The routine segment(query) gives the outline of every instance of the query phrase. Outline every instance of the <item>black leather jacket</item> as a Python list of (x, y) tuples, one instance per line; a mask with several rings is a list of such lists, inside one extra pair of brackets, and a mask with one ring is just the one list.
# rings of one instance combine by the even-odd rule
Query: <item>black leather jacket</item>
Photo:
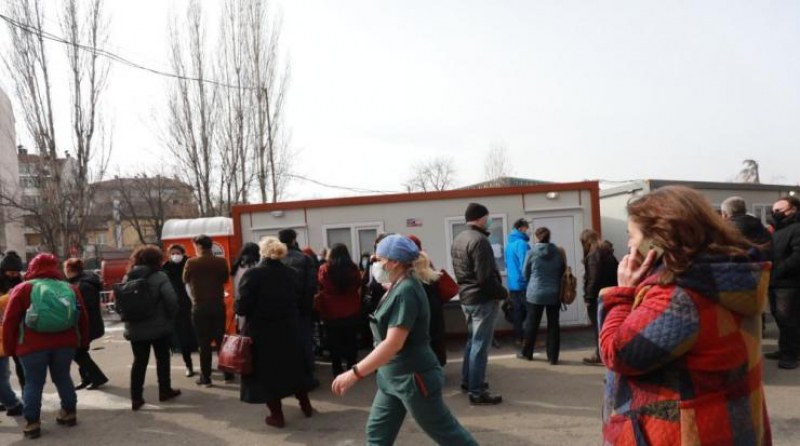
[(501, 300), (507, 298), (507, 290), (503, 287), (502, 280), (496, 265), (492, 248), (487, 237), (488, 233), (476, 226), (468, 225), (468, 229), (460, 233), (453, 242), (451, 253), (455, 277), (460, 289), (459, 293), (460, 303), (464, 305), (473, 305), (486, 303), (492, 300)]

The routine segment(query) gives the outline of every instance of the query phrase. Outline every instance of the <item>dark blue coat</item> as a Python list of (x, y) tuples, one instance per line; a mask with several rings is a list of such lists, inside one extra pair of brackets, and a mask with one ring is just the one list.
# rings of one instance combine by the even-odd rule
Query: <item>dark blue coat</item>
[(560, 250), (553, 243), (535, 243), (526, 258), (524, 274), (528, 281), (526, 300), (530, 303), (541, 305), (556, 305), (560, 303), (560, 294), (561, 278), (565, 269), (565, 264)]

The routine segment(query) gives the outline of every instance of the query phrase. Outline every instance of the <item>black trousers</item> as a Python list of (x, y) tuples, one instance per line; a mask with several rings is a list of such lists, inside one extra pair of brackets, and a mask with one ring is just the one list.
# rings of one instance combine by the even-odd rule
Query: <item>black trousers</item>
[(217, 349), (221, 346), (225, 328), (225, 307), (220, 303), (219, 305), (201, 306), (195, 306), (192, 315), (192, 320), (197, 338), (199, 351), (201, 374), (205, 378), (210, 380), (212, 368), (212, 343), (216, 343)]
[(789, 359), (800, 359), (800, 289), (790, 288), (772, 288), (770, 291), (770, 305), (772, 313), (776, 321), (779, 331), (778, 345), (782, 358)]
[(596, 298), (592, 299), (585, 300), (587, 311), (588, 317), (591, 324), (593, 330), (595, 346), (596, 350), (595, 353), (595, 357), (599, 358), (599, 329), (598, 314), (599, 300)]
[(75, 353), (74, 360), (78, 367), (80, 377), (82, 383), (99, 383), (108, 381), (108, 379), (99, 367), (90, 356), (88, 348), (78, 348)]
[(546, 310), (547, 318), (547, 336), (546, 347), (547, 357), (550, 363), (554, 364), (558, 362), (560, 347), (560, 328), (559, 324), (560, 312), (560, 305), (543, 305), (527, 303), (527, 315), (524, 326), (525, 334), (525, 339), (522, 354), (528, 357), (532, 355), (536, 342), (537, 333), (543, 315)]
[(330, 350), (333, 376), (336, 376), (344, 371), (342, 360), (345, 360), (345, 365), (348, 369), (356, 364), (357, 354), (357, 334), (360, 326), (353, 324), (335, 324), (326, 326), (326, 334), (327, 340)]
[(143, 341), (131, 341), (131, 346), (134, 357), (134, 361), (131, 370), (131, 376), (130, 387), (132, 399), (142, 399), (143, 391), (143, 386), (149, 360), (151, 347), (155, 356), (159, 390), (161, 392), (171, 390), (170, 362), (170, 345), (171, 337), (169, 335), (158, 339)]

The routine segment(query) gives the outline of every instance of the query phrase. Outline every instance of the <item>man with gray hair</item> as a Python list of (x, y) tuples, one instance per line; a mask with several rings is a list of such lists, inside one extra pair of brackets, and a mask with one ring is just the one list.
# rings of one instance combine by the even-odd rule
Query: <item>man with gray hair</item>
[[(747, 208), (745, 200), (741, 197), (733, 196), (724, 200), (721, 205), (721, 214), (723, 218), (728, 221), (751, 243), (757, 246), (761, 252), (765, 257), (770, 257), (769, 255), (771, 240), (771, 236), (758, 218), (747, 214)], [(765, 260), (772, 260), (769, 258), (765, 258)]]

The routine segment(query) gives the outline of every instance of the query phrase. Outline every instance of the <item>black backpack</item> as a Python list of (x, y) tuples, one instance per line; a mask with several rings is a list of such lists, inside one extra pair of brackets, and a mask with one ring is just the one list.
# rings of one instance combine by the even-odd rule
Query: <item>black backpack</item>
[(145, 320), (150, 318), (155, 315), (157, 300), (157, 296), (152, 295), (147, 279), (151, 274), (146, 275), (146, 276), (130, 280), (113, 286), (116, 310), (123, 322), (136, 322)]

